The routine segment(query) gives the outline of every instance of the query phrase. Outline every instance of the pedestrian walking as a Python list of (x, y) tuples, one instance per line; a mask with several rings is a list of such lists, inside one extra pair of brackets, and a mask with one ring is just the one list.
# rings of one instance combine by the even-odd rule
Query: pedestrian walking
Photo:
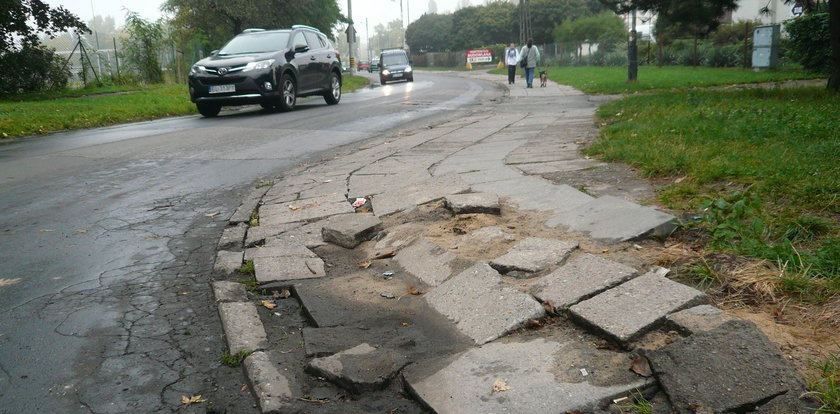
[(509, 47), (505, 49), (504, 56), (505, 54), (505, 62), (507, 66), (508, 72), (508, 79), (509, 85), (513, 85), (515, 83), (516, 67), (519, 60), (520, 55), (514, 44), (515, 43), (510, 43)]
[(540, 53), (537, 47), (533, 45), (533, 40), (528, 38), (527, 45), (522, 47), (518, 63), (525, 69), (526, 79), (526, 88), (533, 88), (533, 82), (535, 69), (540, 61)]

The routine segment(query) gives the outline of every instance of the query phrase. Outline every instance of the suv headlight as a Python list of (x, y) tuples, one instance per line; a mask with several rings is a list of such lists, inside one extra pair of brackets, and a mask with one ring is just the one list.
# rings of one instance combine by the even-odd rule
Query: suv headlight
[(386, 76), (390, 75), (390, 71), (386, 69), (385, 69), (383, 70), (382, 71), (382, 75)]
[(406, 69), (405, 67), (404, 72), (409, 73), (407, 72), (412, 72), (412, 67), (410, 66), (406, 66)]
[(266, 60), (253, 62), (249, 62), (242, 71), (259, 70), (266, 69), (271, 67), (271, 66), (275, 61), (275, 59), (270, 59)]
[(203, 73), (205, 72), (205, 68), (204, 66), (196, 65), (191, 66), (190, 75), (194, 75), (198, 73)]

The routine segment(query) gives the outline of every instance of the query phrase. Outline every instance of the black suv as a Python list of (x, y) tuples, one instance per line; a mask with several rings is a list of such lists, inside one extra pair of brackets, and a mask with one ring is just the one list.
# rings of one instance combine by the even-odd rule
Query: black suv
[(382, 51), (380, 55), (380, 84), (384, 86), (387, 82), (404, 79), (409, 82), (413, 82), (413, 70), (410, 65), (410, 61), (404, 49), (392, 49)]
[(289, 30), (248, 29), (228, 42), (224, 47), (192, 65), (188, 81), (191, 99), (196, 105), (199, 112), (206, 117), (215, 117), (223, 106), (253, 104), (259, 104), (267, 109), (275, 108), (285, 111), (293, 109), (296, 103), (297, 97), (322, 95), (328, 104), (337, 104), (341, 97), (342, 72), (339, 52), (333, 47), (325, 35), (315, 28), (296, 24)]

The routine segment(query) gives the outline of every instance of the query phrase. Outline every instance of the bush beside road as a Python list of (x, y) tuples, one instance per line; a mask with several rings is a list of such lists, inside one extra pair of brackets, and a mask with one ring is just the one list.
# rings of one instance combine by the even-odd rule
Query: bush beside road
[[(129, 86), (112, 86), (96, 88), (68, 90), (2, 97), (0, 101), (0, 139), (40, 134), (46, 134), (58, 131), (89, 128), (196, 113), (195, 105), (191, 103), (185, 85), (163, 84), (165, 85)], [(345, 75), (343, 92), (347, 93), (367, 85), (369, 81), (365, 77)]]

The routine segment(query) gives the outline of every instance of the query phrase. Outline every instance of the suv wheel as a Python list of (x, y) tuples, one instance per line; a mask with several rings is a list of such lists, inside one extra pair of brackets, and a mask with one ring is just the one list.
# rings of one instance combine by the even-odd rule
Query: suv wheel
[(324, 98), (327, 104), (332, 105), (339, 103), (342, 94), (341, 89), (341, 83), (338, 76), (333, 71), (330, 75), (329, 85), (329, 90), (324, 94)]
[(216, 117), (219, 113), (221, 109), (221, 105), (217, 104), (209, 103), (197, 103), (196, 105), (199, 112), (202, 116), (207, 117)]
[(382, 86), (386, 85), (387, 82), (386, 81), (384, 78), (380, 78), (380, 83)]
[(296, 85), (294, 80), (287, 72), (281, 76), (280, 84), (281, 86), (281, 93), (282, 95), (278, 107), (282, 111), (289, 111), (293, 110), (296, 104)]

